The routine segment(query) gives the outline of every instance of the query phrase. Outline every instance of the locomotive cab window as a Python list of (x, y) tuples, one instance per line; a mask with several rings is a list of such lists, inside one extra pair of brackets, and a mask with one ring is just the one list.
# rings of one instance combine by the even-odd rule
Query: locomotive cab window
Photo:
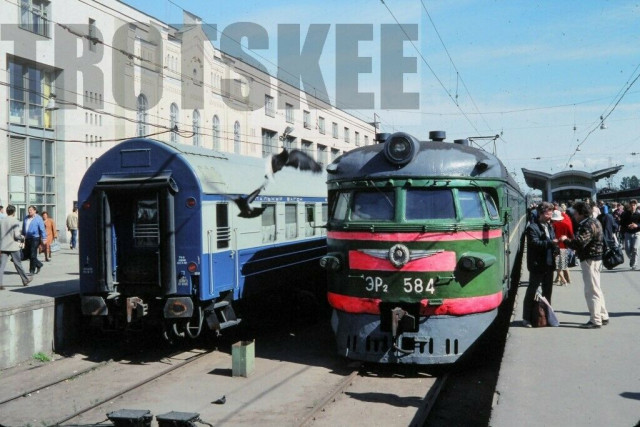
[(451, 190), (447, 189), (426, 190), (420, 189), (409, 189), (406, 193), (406, 220), (413, 220), (436, 219), (455, 219), (455, 208), (453, 196)]
[(394, 191), (368, 191), (366, 192), (354, 192), (352, 197), (351, 210), (351, 220), (390, 220), (394, 219), (395, 205)]
[(499, 219), (499, 212), (494, 198), (489, 192), (485, 191), (483, 192), (487, 208), (490, 218), (494, 220)]
[(474, 190), (458, 190), (458, 199), (461, 211), (461, 217), (465, 219), (478, 219), (485, 218), (485, 213), (481, 197), (479, 192)]
[(350, 193), (346, 192), (337, 192), (332, 194), (331, 201), (331, 205), (332, 219), (339, 220), (345, 220), (346, 218), (348, 208)]

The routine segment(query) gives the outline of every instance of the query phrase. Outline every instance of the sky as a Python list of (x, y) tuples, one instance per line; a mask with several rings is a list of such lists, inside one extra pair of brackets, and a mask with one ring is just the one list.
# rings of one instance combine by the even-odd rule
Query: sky
[[(299, 24), (302, 47), (312, 24), (327, 24), (328, 32), (325, 43), (315, 42), (321, 49), (318, 64), (330, 100), (342, 99), (342, 108), (368, 122), (379, 121), (381, 132), (406, 132), (425, 140), (430, 130), (445, 130), (448, 140), (471, 137), (501, 135), (496, 141), (474, 138), (475, 143), (498, 155), (524, 191), (529, 191), (520, 170), (524, 168), (553, 174), (569, 169), (591, 172), (617, 165), (625, 165), (613, 179), (600, 181), (597, 186), (618, 186), (623, 176), (640, 176), (640, 15), (639, 1), (611, 0), (554, 1), (508, 0), (370, 0), (309, 2), (284, 0), (255, 1), (185, 0), (122, 0), (128, 4), (167, 23), (182, 24), (183, 9), (199, 16), (209, 29), (217, 28), (219, 38), (212, 43), (220, 49), (220, 40), (233, 23), (250, 22), (267, 31), (268, 43), (257, 48), (248, 45), (245, 37), (241, 42), (244, 52), (255, 59), (274, 75), (279, 71), (278, 44), (293, 40), (282, 24)], [(343, 97), (336, 97), (336, 70), (349, 65), (360, 69), (352, 85), (353, 92), (373, 94), (372, 101), (350, 107)], [(398, 42), (403, 51), (394, 55), (389, 43), (384, 43), (381, 34), (390, 23), (397, 28), (398, 22), (409, 35), (415, 29), (415, 40)], [(414, 102), (404, 101), (390, 109), (382, 90), (417, 94)], [(372, 32), (372, 37), (358, 37), (355, 54), (338, 34), (344, 28), (352, 37), (363, 29)], [(380, 70), (396, 70), (394, 82), (402, 85), (390, 86)], [(386, 31), (384, 40), (392, 39)]]

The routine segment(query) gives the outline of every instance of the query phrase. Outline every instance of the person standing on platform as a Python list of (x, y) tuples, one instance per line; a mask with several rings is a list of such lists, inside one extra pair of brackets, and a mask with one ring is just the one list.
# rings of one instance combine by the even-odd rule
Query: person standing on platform
[(533, 221), (528, 225), (526, 230), (527, 240), (527, 267), (530, 273), (529, 282), (526, 292), (523, 304), (523, 326), (527, 327), (531, 327), (532, 311), (534, 307), (535, 299), (535, 294), (540, 286), (543, 295), (551, 304), (551, 297), (553, 286), (553, 276), (555, 269), (554, 254), (558, 248), (558, 242), (555, 235), (554, 230), (550, 222), (554, 209), (554, 205), (548, 202), (543, 202), (538, 206), (537, 213), (537, 220)]
[(629, 260), (630, 266), (632, 270), (639, 270), (638, 259), (638, 252), (640, 248), (640, 212), (637, 200), (633, 199), (629, 203), (628, 208), (621, 214), (621, 223), (620, 225), (624, 233), (624, 243), (625, 251)]
[(57, 234), (56, 225), (54, 221), (48, 214), (45, 210), (42, 214), (42, 218), (44, 223), (45, 230), (47, 238), (43, 245), (43, 251), (45, 255), (45, 261), (50, 262), (52, 257), (51, 249), (51, 245), (56, 238), (57, 240)]
[(67, 230), (71, 233), (70, 249), (75, 249), (77, 244), (78, 220), (77, 207), (74, 207), (72, 212), (67, 216), (66, 221)]
[(43, 265), (38, 259), (38, 248), (47, 238), (43, 220), (37, 213), (37, 208), (32, 205), (28, 207), (28, 216), (24, 218), (23, 223), (22, 233), (25, 237), (25, 250), (28, 255), (29, 253), (30, 265), (29, 269), (32, 274), (38, 274)]
[(4, 206), (0, 205), (0, 219), (8, 217), (7, 216), (7, 213), (6, 215)]
[(602, 228), (598, 220), (593, 218), (591, 207), (583, 202), (577, 202), (574, 206), (574, 216), (579, 225), (574, 239), (569, 239), (566, 235), (560, 236), (560, 240), (570, 247), (576, 250), (581, 263), (582, 274), (584, 283), (584, 292), (591, 319), (580, 327), (588, 329), (598, 329), (609, 323), (609, 315), (605, 305), (605, 299), (600, 284), (600, 273), (602, 266), (602, 258), (604, 245)]
[(4, 289), (3, 282), (4, 273), (8, 259), (11, 258), (24, 286), (27, 286), (32, 280), (32, 276), (27, 275), (23, 268), (21, 261), (21, 250), (20, 243), (24, 241), (24, 238), (20, 232), (21, 224), (14, 216), (16, 209), (14, 205), (8, 205), (6, 209), (6, 216), (0, 219), (0, 290)]
[[(570, 277), (568, 267), (568, 251), (566, 247), (562, 242), (558, 242), (559, 251), (555, 257), (556, 270), (557, 274), (554, 283), (558, 283), (560, 286), (564, 286), (570, 283)], [(551, 222), (556, 236), (566, 235), (573, 239), (573, 230), (571, 221), (566, 220), (564, 214), (559, 210), (554, 210), (551, 218)]]

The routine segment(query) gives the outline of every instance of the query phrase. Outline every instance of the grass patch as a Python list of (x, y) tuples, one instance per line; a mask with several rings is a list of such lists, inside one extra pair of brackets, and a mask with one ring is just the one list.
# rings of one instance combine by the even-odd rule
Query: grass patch
[(42, 352), (37, 352), (39, 353), (36, 353), (31, 357), (35, 360), (42, 362), (47, 362), (51, 361), (51, 358), (46, 354)]

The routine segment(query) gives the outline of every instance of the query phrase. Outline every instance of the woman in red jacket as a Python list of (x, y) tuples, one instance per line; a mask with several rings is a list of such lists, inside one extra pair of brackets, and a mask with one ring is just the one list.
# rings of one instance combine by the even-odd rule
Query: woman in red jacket
[[(565, 244), (561, 242), (558, 243), (559, 251), (555, 258), (556, 268), (556, 277), (553, 282), (562, 286), (571, 283), (568, 267), (568, 250)], [(556, 236), (560, 236), (564, 235), (569, 236), (573, 236), (573, 226), (570, 217), (559, 210), (554, 210), (551, 220)]]

